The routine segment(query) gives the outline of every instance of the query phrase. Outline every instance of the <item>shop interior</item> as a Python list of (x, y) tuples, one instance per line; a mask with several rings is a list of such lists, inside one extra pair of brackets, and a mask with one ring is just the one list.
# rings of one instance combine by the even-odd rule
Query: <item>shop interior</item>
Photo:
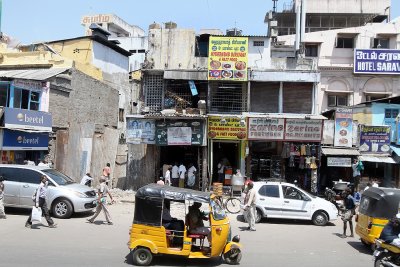
[(213, 141), (213, 165), (212, 163), (213, 168), (212, 177), (213, 177), (212, 182), (218, 182), (218, 164), (221, 160), (225, 167), (225, 173), (232, 174), (234, 173), (236, 169), (240, 168), (239, 156), (240, 150), (240, 146), (239, 142), (215, 141)]
[(196, 146), (160, 146), (160, 170), (159, 177), (163, 176), (162, 173), (162, 167), (164, 164), (173, 165), (175, 164), (175, 161), (179, 166), (182, 162), (185, 166), (188, 170), (190, 163), (193, 163), (199, 174), (199, 149), (202, 147)]

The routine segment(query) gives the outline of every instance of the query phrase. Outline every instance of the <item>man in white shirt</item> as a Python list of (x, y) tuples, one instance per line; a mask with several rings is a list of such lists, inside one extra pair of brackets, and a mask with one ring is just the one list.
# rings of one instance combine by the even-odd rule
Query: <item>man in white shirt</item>
[(218, 163), (217, 169), (218, 167), (218, 181), (219, 183), (223, 183), (224, 181), (225, 176), (224, 171), (225, 167), (222, 160)]
[(186, 171), (187, 171), (185, 166), (181, 163), (178, 170), (179, 176), (179, 186), (180, 188), (184, 188), (185, 178)]
[(178, 165), (176, 161), (172, 168), (171, 174), (172, 180), (172, 185), (176, 187), (180, 186), (179, 185), (179, 169), (177, 165)]
[(195, 184), (195, 174), (197, 170), (191, 162), (190, 164), (190, 168), (188, 170), (188, 175), (187, 186), (192, 189)]
[(86, 173), (86, 174), (82, 179), (80, 183), (80, 184), (89, 186), (90, 187), (91, 187), (91, 183), (93, 179), (94, 178), (92, 178), (90, 173)]

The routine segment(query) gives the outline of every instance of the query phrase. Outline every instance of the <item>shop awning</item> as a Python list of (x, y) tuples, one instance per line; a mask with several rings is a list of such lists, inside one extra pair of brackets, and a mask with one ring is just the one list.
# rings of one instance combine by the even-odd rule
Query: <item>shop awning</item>
[(43, 81), (60, 74), (68, 70), (70, 68), (39, 68), (37, 69), (27, 69), (5, 70), (0, 70), (0, 78), (4, 78), (25, 79)]
[(326, 147), (322, 147), (321, 150), (322, 154), (327, 155), (333, 155), (342, 156), (340, 155), (347, 156), (359, 156), (360, 154), (358, 150), (347, 148), (336, 148)]
[(363, 156), (359, 156), (359, 160), (369, 162), (386, 163), (391, 164), (395, 164), (397, 163), (392, 157), (388, 156), (369, 155), (361, 155)]

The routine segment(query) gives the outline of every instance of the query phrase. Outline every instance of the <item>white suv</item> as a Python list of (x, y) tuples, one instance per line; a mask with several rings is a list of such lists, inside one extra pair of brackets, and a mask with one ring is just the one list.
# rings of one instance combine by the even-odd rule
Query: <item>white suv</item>
[(316, 225), (323, 226), (329, 221), (337, 220), (337, 208), (330, 202), (318, 197), (316, 197), (304, 191), (293, 184), (281, 182), (254, 182), (254, 188), (256, 191), (256, 222), (259, 222), (263, 217), (272, 218), (307, 220), (311, 220)]
[(25, 165), (0, 164), (0, 175), (4, 177), (4, 205), (7, 207), (30, 208), (34, 205), (32, 200), (32, 196), (39, 185), (41, 176), (46, 175), (49, 181), (47, 199), (48, 206), (54, 217), (61, 218), (69, 218), (73, 212), (81, 212), (90, 211), (96, 207), (96, 192), (91, 188), (77, 183), (69, 177), (58, 171), (48, 167), (44, 167)]

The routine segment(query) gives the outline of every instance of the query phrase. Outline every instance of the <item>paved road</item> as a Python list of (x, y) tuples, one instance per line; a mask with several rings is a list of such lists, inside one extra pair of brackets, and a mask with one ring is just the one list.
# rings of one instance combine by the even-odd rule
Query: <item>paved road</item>
[[(128, 232), (133, 216), (133, 204), (126, 203), (109, 206), (114, 220), (114, 225), (110, 226), (99, 222), (95, 224), (86, 223), (87, 214), (73, 217), (67, 220), (56, 220), (59, 226), (55, 230), (42, 225), (29, 230), (23, 226), (29, 213), (16, 209), (6, 210), (10, 213), (7, 220), (0, 220), (0, 266), (14, 267), (23, 266), (129, 266), (125, 261), (128, 251), (126, 244), (128, 240)], [(243, 255), (241, 266), (300, 266), (315, 267), (325, 266), (362, 267), (373, 266), (371, 254), (356, 238), (340, 238), (342, 224), (340, 220), (325, 227), (318, 227), (306, 222), (296, 222), (284, 220), (269, 220), (256, 225), (257, 232), (239, 231), (247, 225), (237, 220), (236, 216), (232, 216), (233, 234), (240, 233), (243, 246)], [(153, 266), (228, 266), (217, 261), (186, 260), (162, 257), (154, 259)], [(100, 221), (104, 218), (102, 213), (99, 217)]]

